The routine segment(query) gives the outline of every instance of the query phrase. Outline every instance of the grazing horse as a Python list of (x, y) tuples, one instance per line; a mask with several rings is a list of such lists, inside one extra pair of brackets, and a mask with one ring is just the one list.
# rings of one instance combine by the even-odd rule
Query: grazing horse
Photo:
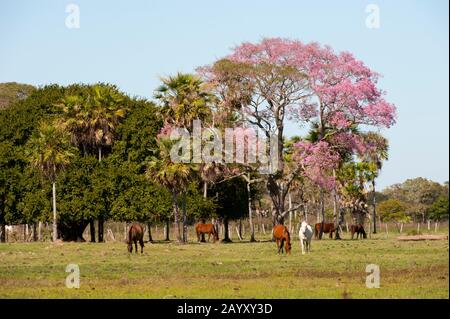
[(311, 241), (313, 234), (312, 228), (307, 222), (303, 221), (300, 228), (299, 233), (300, 245), (302, 250), (302, 254), (305, 254), (305, 250), (309, 253), (311, 249)]
[[(336, 231), (335, 226), (333, 223), (324, 223), (323, 232), (324, 233), (329, 233), (329, 238), (332, 239), (333, 237), (333, 232), (335, 232)], [(319, 238), (319, 234), (321, 229), (322, 223), (317, 223), (315, 224), (315, 228), (314, 235), (315, 239), (317, 239)]]
[(199, 243), (201, 240), (201, 234), (208, 234), (208, 243), (212, 234), (213, 236), (213, 242), (216, 242), (214, 241), (219, 240), (218, 234), (214, 225), (212, 224), (208, 224), (200, 223), (195, 226), (195, 228), (197, 236)]
[(128, 248), (128, 253), (132, 253), (133, 249), (132, 245), (134, 241), (135, 249), (136, 254), (137, 252), (137, 242), (139, 242), (141, 249), (141, 255), (143, 252), (144, 243), (143, 240), (144, 232), (143, 228), (140, 224), (136, 223), (133, 223), (130, 228), (128, 234), (128, 242), (127, 240)]
[(362, 238), (366, 239), (367, 237), (366, 233), (362, 224), (359, 224), (355, 225), (351, 225), (351, 229), (350, 227), (351, 233), (351, 240), (352, 238), (353, 240), (355, 232), (357, 234), (356, 239), (361, 236)]
[(287, 227), (283, 225), (275, 225), (272, 232), (273, 232), (273, 237), (275, 238), (278, 249), (278, 255), (280, 252), (283, 253), (283, 243), (285, 246), (286, 254), (290, 254), (291, 248), (290, 238), (290, 234)]

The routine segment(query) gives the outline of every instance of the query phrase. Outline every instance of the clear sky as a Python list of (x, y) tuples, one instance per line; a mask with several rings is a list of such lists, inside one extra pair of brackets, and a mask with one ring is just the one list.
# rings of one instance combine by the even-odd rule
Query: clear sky
[[(448, 0), (399, 0), (391, 1), (369, 0), (318, 1), (280, 0), (192, 0), (102, 1), (96, 0), (50, 1), (0, 0), (0, 82), (13, 81), (38, 85), (57, 83), (65, 85), (76, 82), (93, 83), (100, 81), (114, 83), (127, 93), (151, 98), (161, 76), (169, 75), (178, 71), (191, 72), (198, 66), (208, 64), (230, 52), (229, 50), (243, 41), (257, 41), (264, 37), (287, 37), (307, 42), (314, 41), (330, 45), (337, 51), (349, 51), (383, 76), (379, 86), (387, 92), (387, 99), (398, 106), (398, 124), (384, 133), (390, 140), (390, 159), (385, 165), (378, 182), (381, 188), (408, 178), (420, 176), (443, 182), (449, 179), (449, 7)], [(71, 3), (78, 5), (80, 12), (80, 29), (66, 28), (66, 6)], [(379, 5), (380, 28), (375, 29), (366, 27), (366, 7), (369, 3)], [(296, 129), (290, 125), (287, 134), (296, 134)]]

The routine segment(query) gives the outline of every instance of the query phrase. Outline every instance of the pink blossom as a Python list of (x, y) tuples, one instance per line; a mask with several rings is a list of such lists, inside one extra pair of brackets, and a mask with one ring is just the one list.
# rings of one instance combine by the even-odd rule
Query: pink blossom
[(327, 190), (333, 189), (335, 181), (331, 173), (332, 169), (337, 167), (340, 160), (339, 154), (331, 149), (330, 144), (324, 141), (313, 143), (306, 141), (300, 141), (294, 145), (295, 149), (294, 158), (303, 169), (303, 174), (319, 186)]

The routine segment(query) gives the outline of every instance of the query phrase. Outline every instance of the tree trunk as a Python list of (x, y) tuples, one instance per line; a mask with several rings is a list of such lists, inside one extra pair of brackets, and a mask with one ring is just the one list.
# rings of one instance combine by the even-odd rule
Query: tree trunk
[[(247, 182), (248, 208), (249, 217), (250, 233), (250, 242), (255, 242), (255, 233), (253, 221), (252, 212), (252, 208), (251, 191), (250, 184), (251, 183)], [(248, 174), (248, 180), (250, 180), (250, 174)]]
[(1, 224), (0, 227), (0, 231), (1, 233), (0, 237), (0, 241), (1, 243), (5, 243), (6, 241), (6, 226), (5, 224)]
[(188, 240), (187, 235), (187, 220), (186, 201), (186, 194), (187, 193), (183, 192), (182, 199), (182, 221), (183, 225), (182, 234), (183, 243), (187, 243)]
[(166, 219), (165, 230), (165, 241), (170, 241), (170, 219), (168, 218)]
[(177, 195), (174, 191), (172, 194), (173, 198), (173, 210), (174, 220), (176, 231), (176, 238), (178, 242), (182, 242), (182, 237), (180, 224), (178, 208), (178, 200)]
[(56, 184), (54, 181), (52, 184), (53, 206), (53, 241), (55, 241), (58, 239), (57, 226), (57, 221), (56, 202)]
[(98, 149), (98, 157), (100, 163), (102, 160), (102, 152), (101, 145)]
[(238, 237), (240, 237), (241, 241), (243, 237), (242, 226), (242, 220), (240, 217), (239, 222), (238, 233)]
[(99, 217), (98, 222), (98, 242), (100, 243), (104, 242), (104, 219), (103, 217)]
[(148, 229), (149, 241), (150, 242), (154, 241), (153, 240), (152, 237), (151, 228), (151, 224), (149, 221), (147, 224)]
[(96, 242), (95, 225), (93, 220), (91, 220), (89, 224), (90, 228), (90, 242)]
[(58, 229), (60, 236), (60, 238), (64, 241), (69, 241), (84, 242), (83, 233), (85, 229), (87, 226), (87, 222), (74, 222), (69, 224), (63, 223), (59, 223), (58, 225)]
[(223, 221), (224, 229), (224, 237), (222, 241), (223, 242), (231, 242), (231, 239), (229, 237), (229, 222), (228, 217), (224, 217)]
[(320, 208), (321, 216), (322, 220), (319, 235), (319, 239), (322, 239), (324, 225), (325, 219), (325, 215), (324, 198), (324, 192), (322, 189), (320, 192), (321, 199), (320, 197)]
[(373, 233), (375, 234), (377, 233), (377, 229), (376, 210), (376, 204), (375, 187), (375, 180), (372, 180), (372, 189), (373, 197), (372, 201), (373, 209)]
[(38, 240), (41, 241), (42, 241), (42, 223), (43, 222), (39, 221), (38, 228)]
[(38, 239), (37, 228), (36, 222), (34, 222), (33, 225), (33, 240), (35, 243)]
[(288, 201), (289, 217), (289, 232), (293, 233), (292, 232), (292, 210), (291, 212), (292, 206), (292, 201), (291, 194), (289, 191), (288, 196)]

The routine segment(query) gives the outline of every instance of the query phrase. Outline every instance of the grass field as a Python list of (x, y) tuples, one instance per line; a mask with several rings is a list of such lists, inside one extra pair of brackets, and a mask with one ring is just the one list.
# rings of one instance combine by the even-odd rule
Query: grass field
[[(449, 268), (448, 241), (399, 242), (394, 238), (398, 235), (390, 233), (388, 237), (383, 233), (366, 240), (348, 240), (348, 234), (344, 234), (344, 240), (338, 241), (326, 239), (321, 241), (313, 240), (311, 255), (301, 255), (298, 240), (295, 235), (291, 256), (277, 256), (275, 243), (266, 240), (254, 243), (236, 241), (230, 244), (218, 243), (191, 243), (184, 245), (163, 242), (147, 243), (142, 256), (127, 254), (125, 243), (18, 243), (0, 244), (0, 298), (449, 298)], [(70, 289), (65, 287), (65, 267), (70, 263), (79, 264), (81, 278), (79, 289)], [(366, 285), (366, 264), (380, 265), (381, 287), (369, 289)]]

